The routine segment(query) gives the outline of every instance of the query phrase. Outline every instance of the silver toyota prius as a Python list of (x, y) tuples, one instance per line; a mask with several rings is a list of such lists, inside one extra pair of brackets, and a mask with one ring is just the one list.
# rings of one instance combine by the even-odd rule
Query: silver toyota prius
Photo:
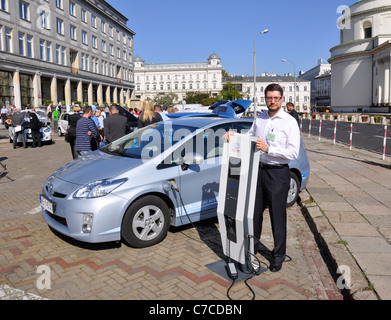
[[(94, 152), (75, 160), (56, 170), (45, 182), (41, 196), (42, 216), (50, 227), (62, 234), (80, 241), (94, 243), (121, 241), (132, 247), (147, 247), (158, 243), (164, 239), (170, 226), (179, 226), (206, 219), (216, 217), (222, 154), (225, 131), (232, 130), (241, 133), (247, 132), (252, 125), (253, 119), (211, 118), (198, 118), (175, 119), (158, 123), (136, 131)], [(300, 191), (307, 186), (310, 168), (303, 145), (298, 160), (291, 161), (291, 190), (286, 205), (294, 204)]]

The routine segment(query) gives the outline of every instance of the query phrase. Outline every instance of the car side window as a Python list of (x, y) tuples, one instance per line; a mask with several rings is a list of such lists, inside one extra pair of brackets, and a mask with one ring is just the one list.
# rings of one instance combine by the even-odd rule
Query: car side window
[(238, 133), (242, 134), (246, 134), (250, 129), (252, 125), (252, 122), (236, 122), (234, 125), (234, 130)]
[(186, 145), (186, 149), (185, 153), (192, 152), (198, 153), (204, 157), (204, 159), (208, 159), (217, 157), (221, 156), (223, 151), (224, 137), (225, 133), (231, 129), (233, 129), (232, 123), (228, 123), (210, 128), (205, 130), (197, 135), (190, 141)]

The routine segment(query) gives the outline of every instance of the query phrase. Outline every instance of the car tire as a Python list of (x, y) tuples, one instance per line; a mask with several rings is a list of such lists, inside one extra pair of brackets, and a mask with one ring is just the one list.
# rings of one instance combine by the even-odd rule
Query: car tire
[(287, 208), (293, 206), (296, 202), (298, 198), (300, 190), (300, 184), (299, 180), (297, 176), (294, 172), (290, 171), (290, 188), (288, 192), (287, 202), (286, 206)]
[(135, 248), (143, 248), (155, 245), (163, 240), (167, 235), (170, 224), (170, 220), (169, 209), (166, 203), (160, 198), (156, 196), (146, 196), (135, 201), (127, 210), (124, 216), (121, 227), (121, 237), (125, 244)]
[(59, 127), (57, 131), (59, 137), (60, 135), (60, 138), (63, 134), (62, 135), (62, 131)]

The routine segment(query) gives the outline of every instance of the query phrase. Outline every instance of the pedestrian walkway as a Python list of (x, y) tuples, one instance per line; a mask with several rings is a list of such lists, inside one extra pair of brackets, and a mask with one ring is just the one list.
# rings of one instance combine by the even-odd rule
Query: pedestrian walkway
[(325, 244), (332, 259), (341, 272), (345, 274), (350, 286), (350, 293), (355, 300), (378, 299), (386, 300), (391, 299), (391, 160), (386, 158), (384, 162), (381, 155), (358, 149), (349, 150), (349, 146), (341, 144), (333, 145), (332, 141), (323, 139), (320, 143), (318, 138), (308, 138), (303, 136), (311, 166), (311, 173), (307, 190), (314, 202), (306, 205), (306, 212), (319, 241)]

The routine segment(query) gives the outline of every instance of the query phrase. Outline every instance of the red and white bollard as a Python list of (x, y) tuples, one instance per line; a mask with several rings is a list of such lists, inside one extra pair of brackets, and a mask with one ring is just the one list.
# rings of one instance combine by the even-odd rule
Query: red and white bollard
[(353, 124), (351, 124), (350, 127), (350, 150), (352, 150), (352, 145), (353, 131)]
[(300, 135), (302, 133), (303, 121), (303, 119), (301, 119), (300, 126)]
[(386, 152), (387, 135), (387, 126), (385, 126), (384, 129), (384, 135), (383, 150), (383, 160), (385, 160)]
[(336, 140), (337, 126), (337, 118), (335, 121), (334, 131), (334, 135), (333, 144), (335, 145), (336, 144)]

